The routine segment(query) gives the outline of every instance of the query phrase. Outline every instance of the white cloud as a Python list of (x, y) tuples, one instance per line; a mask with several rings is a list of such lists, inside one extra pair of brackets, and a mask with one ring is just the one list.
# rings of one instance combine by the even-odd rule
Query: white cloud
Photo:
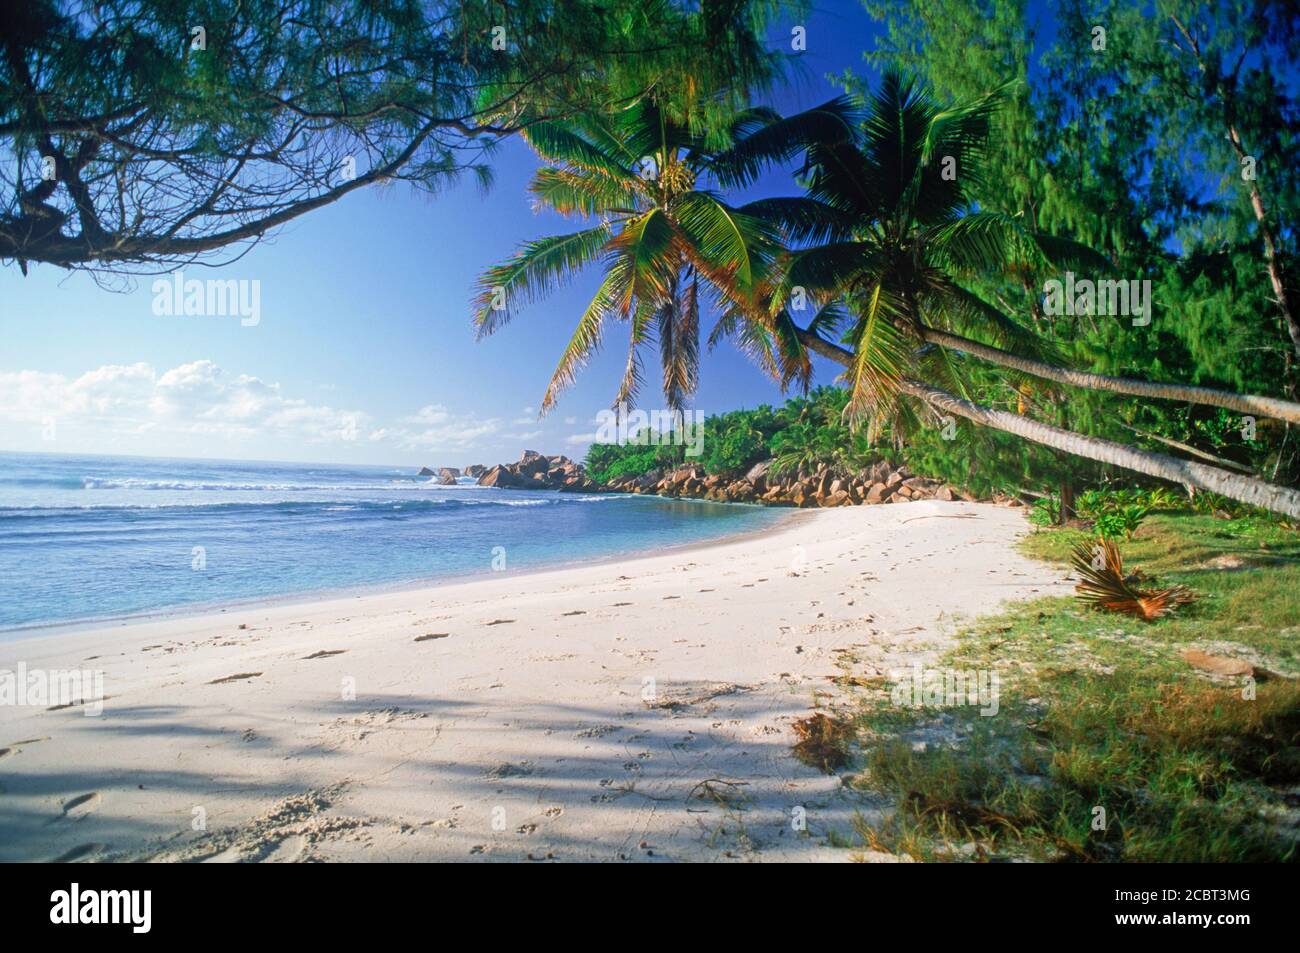
[(431, 404), (423, 407), (413, 415), (402, 418), (406, 422), (421, 425), (431, 426), (444, 424), (451, 419), (451, 413), (444, 406)]
[(446, 424), (418, 430), (402, 428), (386, 431), (386, 437), (403, 450), (438, 451), (458, 451), (472, 448), (479, 439), (499, 433), (501, 423), (498, 419), (478, 420), (470, 416), (450, 418)]
[(0, 418), (19, 423), (52, 420), (61, 425), (84, 425), (120, 433), (160, 432), (183, 434), (204, 434), (227, 437), (266, 435), (316, 442), (354, 437), (367, 421), (365, 413), (341, 410), (285, 396), (278, 385), (253, 376), (228, 374), (212, 362), (200, 359), (160, 373), (144, 362), (128, 365), (106, 365), (73, 378), (59, 374), (25, 371), (0, 373)]
[(596, 441), (597, 435), (594, 433), (576, 434), (568, 436), (565, 440), (566, 444), (573, 445), (588, 445)]
[(241, 444), (256, 440), (271, 441), (278, 445), (365, 441), (413, 451), (457, 451), (471, 448), (478, 439), (499, 433), (502, 421), (455, 413), (441, 405), (428, 405), (383, 427), (362, 411), (335, 408), (286, 395), (279, 384), (250, 375), (229, 373), (211, 361), (201, 359), (160, 372), (147, 363), (103, 366), (75, 377), (36, 371), (0, 372), (0, 422), (44, 427), (52, 422), (60, 434), (80, 433), (97, 439), (149, 434), (152, 440), (180, 439)]

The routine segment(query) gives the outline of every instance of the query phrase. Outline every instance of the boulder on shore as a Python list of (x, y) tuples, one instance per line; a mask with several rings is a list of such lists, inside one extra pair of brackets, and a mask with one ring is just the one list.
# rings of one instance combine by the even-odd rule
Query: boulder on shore
[(518, 476), (502, 465), (495, 465), (478, 479), (478, 486), (497, 487), (512, 487), (518, 484)]
[(877, 482), (872, 485), (865, 498), (865, 503), (870, 504), (877, 504), (886, 502), (893, 493), (893, 488), (882, 482)]
[(600, 488), (588, 478), (580, 465), (563, 455), (548, 456), (532, 451), (525, 451), (518, 462), (510, 464), (500, 464), (489, 468), (477, 465), (466, 469), (466, 476), (476, 476), (478, 485), (520, 489), (549, 489), (570, 492), (589, 492)]
[(456, 468), (443, 467), (437, 472), (438, 480), (440, 485), (455, 485), (461, 472)]

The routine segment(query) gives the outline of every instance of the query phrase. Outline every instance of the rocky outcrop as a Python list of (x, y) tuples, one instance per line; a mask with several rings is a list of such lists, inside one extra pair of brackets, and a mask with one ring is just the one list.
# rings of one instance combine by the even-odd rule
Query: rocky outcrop
[(812, 472), (774, 472), (771, 461), (763, 461), (751, 467), (743, 476), (730, 478), (707, 474), (699, 467), (685, 466), (667, 473), (653, 471), (642, 476), (616, 478), (602, 488), (610, 491), (676, 497), (700, 498), (722, 502), (744, 502), (805, 508), (894, 503), (926, 499), (966, 499), (959, 491), (939, 481), (913, 475), (906, 467), (896, 467), (884, 461), (856, 473), (828, 467)]
[(441, 485), (455, 485), (461, 472), (456, 468), (448, 467), (443, 467), (436, 470), (426, 466), (421, 468), (418, 472), (417, 476), (434, 478)]
[(478, 485), (496, 487), (524, 489), (547, 489), (571, 492), (589, 492), (600, 488), (587, 477), (581, 466), (565, 456), (549, 456), (526, 450), (518, 462), (488, 468), (478, 476)]
[[(618, 492), (666, 497), (813, 508), (900, 503), (927, 499), (956, 500), (971, 499), (959, 490), (940, 481), (912, 474), (907, 467), (880, 461), (857, 472), (825, 466), (814, 471), (775, 471), (771, 460), (756, 463), (742, 475), (709, 474), (700, 466), (686, 465), (668, 471), (654, 470), (638, 476), (618, 477), (601, 486), (590, 479), (581, 465), (565, 456), (549, 456), (527, 449), (517, 462), (492, 466), (475, 465), (465, 468), (464, 475), (476, 478), (479, 486), (519, 489), (539, 489), (569, 492)], [(1017, 498), (995, 495), (991, 501), (1010, 506), (1024, 505)], [(436, 474), (426, 468), (422, 475), (457, 474), (455, 468), (444, 468)]]

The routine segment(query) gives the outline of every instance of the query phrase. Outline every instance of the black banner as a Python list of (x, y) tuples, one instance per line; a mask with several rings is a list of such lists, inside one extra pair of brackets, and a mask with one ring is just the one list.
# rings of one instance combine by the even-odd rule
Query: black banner
[[(1266, 867), (998, 865), (977, 869), (967, 865), (878, 865), (825, 873), (803, 871), (795, 882), (778, 872), (774, 881), (748, 883), (740, 870), (701, 892), (687, 882), (670, 888), (690, 891), (697, 916), (700, 902), (714, 897), (727, 908), (751, 890), (769, 899), (762, 921), (788, 916), (792, 926), (828, 923), (924, 937), (964, 937), (971, 942), (1007, 931), (1042, 930), (1041, 939), (1131, 935), (1179, 942), (1198, 937), (1217, 943), (1271, 935), (1293, 921), (1283, 907), (1291, 893), (1287, 869)], [(445, 891), (445, 872), (412, 865), (333, 865), (238, 867), (219, 865), (43, 866), (9, 867), (4, 903), (9, 930), (85, 936), (91, 932), (129, 943), (148, 939), (261, 940), (279, 935), (336, 942), (353, 936), (372, 939), (380, 932), (482, 913), (498, 922), (503, 903), (511, 910), (506, 922), (522, 922), (522, 917), (561, 913), (566, 921), (578, 916), (577, 908), (534, 886), (534, 901), (491, 880), (458, 884), (460, 891)], [(602, 892), (589, 911), (595, 918), (634, 921), (649, 915), (658, 924), (668, 913), (661, 897), (643, 905), (634, 899), (646, 894)], [(729, 912), (726, 927), (744, 935), (766, 923), (747, 924)]]

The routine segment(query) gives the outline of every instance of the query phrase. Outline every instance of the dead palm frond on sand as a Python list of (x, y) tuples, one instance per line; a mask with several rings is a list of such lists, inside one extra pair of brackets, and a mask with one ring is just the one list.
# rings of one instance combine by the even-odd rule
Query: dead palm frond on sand
[(1103, 539), (1092, 542), (1080, 542), (1074, 549), (1072, 564), (1083, 580), (1075, 587), (1081, 601), (1093, 608), (1132, 615), (1149, 623), (1174, 611), (1178, 606), (1188, 604), (1195, 600), (1195, 594), (1185, 586), (1177, 585), (1161, 589), (1138, 589), (1140, 575), (1125, 576), (1118, 548), (1113, 540)]

